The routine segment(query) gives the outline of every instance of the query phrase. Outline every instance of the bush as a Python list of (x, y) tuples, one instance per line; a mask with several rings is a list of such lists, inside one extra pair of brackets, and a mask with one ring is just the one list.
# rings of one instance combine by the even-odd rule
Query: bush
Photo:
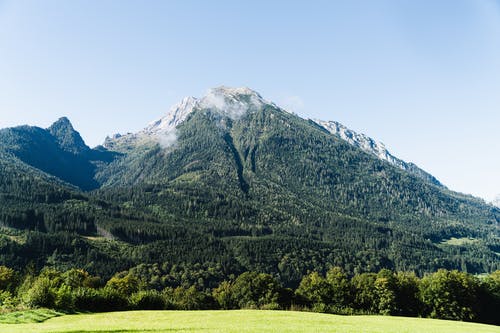
[(131, 308), (139, 310), (160, 310), (165, 308), (165, 300), (161, 293), (155, 290), (149, 290), (145, 291), (140, 291), (131, 295), (130, 300), (130, 304)]
[(69, 286), (74, 289), (79, 287), (96, 288), (99, 286), (100, 278), (91, 276), (88, 272), (81, 269), (77, 269), (73, 268), (65, 272), (61, 276), (65, 284)]
[(74, 291), (74, 305), (76, 309), (84, 311), (90, 311), (99, 312), (97, 310), (100, 306), (101, 298), (100, 298), (98, 290), (91, 289), (85, 288), (79, 288)]
[(79, 310), (95, 312), (100, 312), (124, 310), (128, 308), (128, 301), (125, 296), (124, 296), (117, 291), (109, 288), (96, 289), (84, 288), (80, 288), (73, 292), (74, 296), (74, 307)]
[(222, 281), (219, 286), (213, 290), (212, 295), (222, 309), (233, 309), (237, 307), (237, 305), (235, 301), (233, 301), (231, 286), (231, 283), (227, 281)]
[(212, 296), (199, 291), (193, 286), (187, 289), (182, 287), (178, 287), (174, 289), (170, 288), (166, 288), (162, 293), (165, 301), (165, 306), (167, 309), (188, 310), (193, 310), (214, 309), (218, 308), (218, 304)]
[(18, 301), (16, 297), (9, 291), (0, 291), (0, 308), (4, 310), (10, 310), (8, 311), (15, 309), (18, 304)]
[(72, 290), (69, 286), (63, 284), (56, 290), (54, 294), (55, 296), (55, 300), (54, 304), (56, 309), (67, 310), (73, 310), (74, 308), (74, 300)]
[(314, 303), (311, 308), (312, 313), (313, 312), (322, 313), (328, 313), (330, 309), (329, 308), (325, 303), (317, 302), (319, 303)]
[(106, 288), (113, 289), (124, 295), (130, 296), (132, 294), (139, 291), (140, 283), (139, 279), (133, 275), (125, 272), (115, 274), (106, 284)]
[(281, 308), (280, 304), (279, 304), (275, 302), (271, 303), (265, 304), (260, 307), (261, 310), (277, 310), (281, 309)]
[(47, 276), (37, 278), (32, 286), (23, 297), (23, 300), (26, 305), (31, 308), (43, 307), (50, 308), (55, 308), (55, 301), (56, 297), (51, 287), (51, 281)]
[(0, 290), (8, 290), (12, 291), (16, 286), (19, 281), (18, 276), (18, 275), (14, 270), (4, 266), (0, 266)]

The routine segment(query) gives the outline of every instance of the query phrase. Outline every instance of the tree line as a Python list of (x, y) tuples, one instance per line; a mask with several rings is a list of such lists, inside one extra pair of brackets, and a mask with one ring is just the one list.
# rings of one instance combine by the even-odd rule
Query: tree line
[(442, 269), (419, 278), (412, 272), (396, 272), (384, 268), (377, 273), (364, 273), (347, 276), (340, 267), (332, 267), (324, 274), (313, 271), (304, 276), (296, 289), (285, 288), (270, 274), (248, 271), (236, 276), (232, 275), (224, 278), (220, 272), (211, 272), (221, 278), (221, 283), (205, 289), (201, 274), (196, 282), (183, 276), (160, 276), (154, 274), (154, 267), (139, 267), (118, 273), (106, 281), (81, 269), (73, 268), (63, 272), (50, 268), (44, 268), (37, 275), (30, 266), (23, 274), (5, 266), (0, 266), (0, 307), (3, 312), (33, 308), (51, 308), (66, 312), (79, 311), (97, 312), (140, 309), (146, 310), (159, 309), (191, 310), (202, 309), (280, 309), (342, 314), (371, 314), (407, 316), (481, 322), (499, 325), (500, 319), (497, 312), (500, 307), (500, 270), (487, 275), (477, 276), (455, 270)]

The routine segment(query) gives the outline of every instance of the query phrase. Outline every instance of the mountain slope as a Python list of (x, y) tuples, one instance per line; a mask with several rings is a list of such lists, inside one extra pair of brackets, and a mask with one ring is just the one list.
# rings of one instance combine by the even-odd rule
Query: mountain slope
[[(364, 241), (368, 248), (385, 252), (390, 244), (397, 254), (384, 260), (389, 263), (414, 267), (411, 262), (418, 259), (403, 249), (410, 243), (428, 256), (447, 257), (437, 244), (453, 237), (473, 237), (482, 239), (494, 248), (498, 242), (498, 211), (492, 211), (480, 200), (449, 191), (445, 188), (376, 158), (310, 122), (283, 111), (271, 103), (261, 102), (256, 94), (254, 100), (260, 101), (254, 105), (248, 91), (239, 95), (230, 91), (227, 97), (220, 89), (214, 92), (222, 94), (217, 104), (195, 103), (190, 111), (183, 110), (184, 119), (175, 129), (175, 140), (163, 147), (157, 133), (148, 137), (143, 130), (140, 140), (129, 146), (127, 155), (102, 172), (104, 186), (100, 191), (114, 200), (130, 202), (129, 197), (142, 198), (134, 201), (135, 208), (155, 212), (160, 220), (174, 216), (189, 219), (210, 218), (225, 222), (207, 221), (202, 227), (214, 234), (237, 236), (257, 235), (275, 238), (265, 245), (258, 245), (272, 251), (272, 243), (278, 246), (277, 237), (299, 236), (313, 241), (342, 244), (338, 250), (347, 258), (346, 250), (359, 251), (359, 246), (352, 247), (350, 236), (345, 235), (348, 230)], [(248, 105), (247, 110), (236, 117), (226, 109), (226, 98), (234, 105)], [(266, 239), (251, 239), (247, 243), (266, 242)], [(490, 252), (488, 262), (497, 262), (495, 256)], [(172, 132), (164, 131), (163, 135), (170, 136)], [(135, 193), (127, 197), (122, 193)], [(250, 252), (247, 257), (257, 255)]]
[[(176, 134), (176, 139), (169, 147), (162, 146), (158, 133), (170, 136), (170, 131), (161, 132), (164, 118), (156, 123), (157, 127), (151, 126), (139, 134), (143, 139), (125, 158), (109, 168), (111, 176), (104, 181), (107, 186), (142, 183), (168, 182), (186, 174), (195, 174), (207, 177), (209, 173), (217, 174), (211, 187), (217, 187), (219, 182), (224, 182), (223, 189), (232, 188), (226, 182), (230, 181), (244, 193), (248, 192), (252, 180), (272, 182), (287, 190), (302, 193), (311, 193), (309, 200), (341, 204), (341, 207), (355, 205), (354, 213), (370, 210), (368, 214), (379, 218), (377, 211), (390, 216), (390, 208), (395, 204), (401, 205), (397, 211), (406, 210), (405, 214), (412, 214), (420, 209), (425, 216), (439, 215), (440, 210), (453, 210), (442, 201), (443, 207), (428, 208), (434, 197), (452, 195), (454, 199), (471, 200), (467, 197), (448, 191), (431, 181), (428, 186), (417, 179), (414, 172), (402, 172), (360, 151), (357, 144), (347, 144), (336, 135), (330, 135), (310, 122), (285, 112), (274, 105), (266, 102), (259, 95), (248, 90), (240, 94), (241, 100), (235, 100), (234, 90), (229, 90), (230, 101), (239, 107), (254, 97), (257, 103), (248, 103), (248, 110), (237, 117), (228, 112), (225, 103), (211, 104), (205, 102), (197, 104), (188, 112), (183, 111), (185, 121), (177, 128), (171, 128)], [(357, 200), (352, 200), (347, 192), (366, 192)], [(215, 92), (224, 95), (224, 90), (220, 88), (200, 100), (212, 99)], [(409, 165), (399, 159), (398, 168), (408, 171)], [(416, 185), (422, 187), (423, 193), (413, 193)], [(374, 201), (371, 208), (365, 207), (370, 201)], [(153, 133), (150, 137), (144, 133)], [(304, 183), (304, 177), (310, 178)], [(140, 176), (135, 174), (140, 170)]]
[(33, 167), (56, 177), (83, 190), (91, 190), (100, 186), (94, 178), (96, 170), (96, 164), (110, 162), (116, 154), (104, 150), (92, 149), (85, 145), (79, 133), (75, 131), (67, 118), (61, 118), (46, 130), (38, 127), (22, 126), (0, 130), (0, 151), (14, 156), (23, 162)]
[[(67, 120), (63, 119), (47, 130), (29, 127), (0, 130), (0, 151), (11, 157), (6, 165), (19, 164), (46, 178), (50, 174), (61, 179), (47, 178), (72, 190), (81, 198), (64, 198), (60, 202), (39, 204), (36, 209), (44, 218), (44, 224), (57, 227), (34, 228), (47, 237), (62, 231), (69, 241), (45, 240), (45, 244), (64, 244), (65, 256), (46, 250), (42, 251), (40, 262), (48, 261), (60, 264), (83, 263), (98, 273), (149, 263), (202, 264), (230, 274), (246, 270), (271, 272), (287, 284), (293, 285), (309, 270), (325, 271), (331, 265), (341, 266), (349, 273), (376, 270), (383, 267), (416, 271), (420, 274), (440, 267), (465, 269), (476, 273), (499, 269), (500, 240), (498, 229), (500, 211), (478, 199), (448, 190), (432, 179), (411, 170), (411, 164), (394, 165), (312, 121), (288, 113), (250, 89), (221, 87), (212, 90), (202, 98), (186, 98), (164, 117), (137, 133), (107, 138), (104, 149), (92, 150), (84, 145)], [(60, 207), (80, 213), (57, 217), (45, 224), (47, 213)], [(95, 191), (85, 193), (60, 181)], [(4, 183), (18, 179), (20, 174), (6, 176)], [(76, 240), (81, 248), (76, 252), (68, 244)], [(77, 171), (79, 165), (88, 166), (86, 173)], [(454, 239), (464, 240), (458, 246)], [(13, 190), (23, 196), (25, 192)]]

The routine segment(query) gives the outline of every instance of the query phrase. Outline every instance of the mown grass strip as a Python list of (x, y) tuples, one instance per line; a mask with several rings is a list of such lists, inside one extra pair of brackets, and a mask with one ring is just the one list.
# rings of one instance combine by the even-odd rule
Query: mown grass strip
[(34, 310), (18, 311), (13, 312), (3, 313), (0, 314), (0, 324), (12, 324), (35, 323), (39, 323), (51, 318), (63, 315), (63, 313), (52, 310), (46, 309), (38, 309)]

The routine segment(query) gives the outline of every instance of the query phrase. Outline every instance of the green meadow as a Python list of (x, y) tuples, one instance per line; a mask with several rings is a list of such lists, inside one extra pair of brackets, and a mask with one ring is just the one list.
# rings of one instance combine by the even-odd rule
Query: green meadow
[(53, 332), (117, 332), (121, 333), (132, 332), (211, 332), (215, 333), (268, 332), (279, 333), (286, 332), (303, 333), (318, 332), (358, 333), (360, 332), (401, 333), (423, 332), (428, 333), (471, 333), (500, 332), (500, 327), (482, 324), (429, 319), (382, 316), (344, 316), (303, 312), (251, 310), (235, 310), (231, 311), (135, 311), (69, 315), (55, 316), (41, 322), (32, 319), (33, 311), (27, 316), (25, 323), (19, 323), (22, 319), (22, 312), (16, 315), (18, 323), (8, 324), (5, 315), (0, 315), (0, 332), (4, 333)]

